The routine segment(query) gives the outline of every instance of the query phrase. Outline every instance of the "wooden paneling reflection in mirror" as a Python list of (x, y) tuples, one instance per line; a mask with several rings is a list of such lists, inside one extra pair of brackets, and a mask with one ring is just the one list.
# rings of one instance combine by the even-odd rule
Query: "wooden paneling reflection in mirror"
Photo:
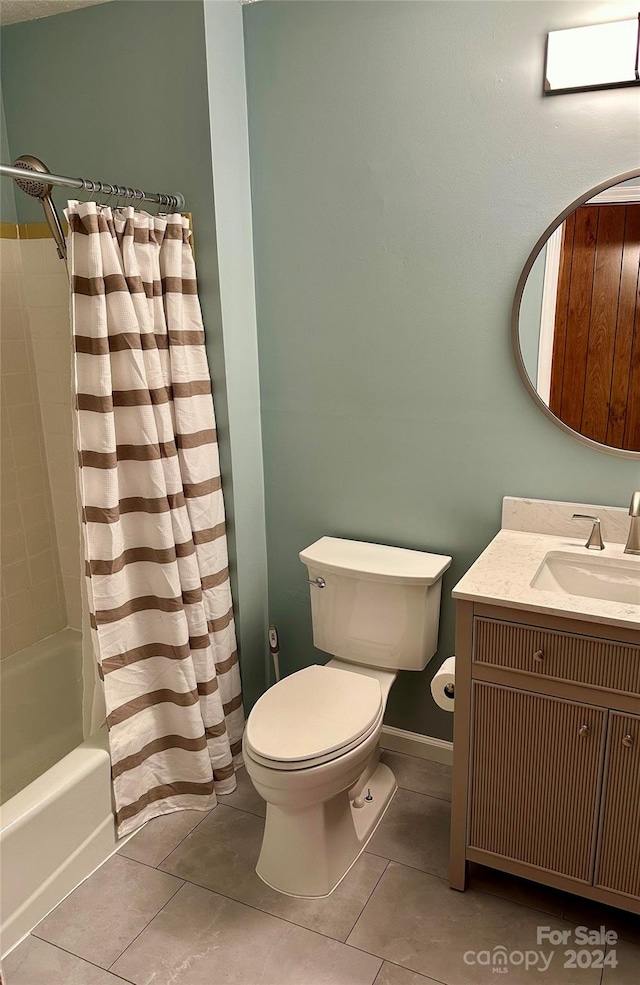
[(640, 306), (638, 302), (638, 277), (640, 253), (640, 207), (639, 203), (586, 205), (578, 208), (563, 224), (556, 307), (549, 406), (552, 412), (574, 430), (596, 441), (617, 447), (640, 451)]
[(517, 364), (529, 391), (548, 415), (565, 430), (609, 451), (627, 456), (640, 455), (640, 173), (627, 173), (608, 185), (602, 185), (583, 196), (558, 218), (535, 246), (521, 276), (515, 298), (512, 331)]

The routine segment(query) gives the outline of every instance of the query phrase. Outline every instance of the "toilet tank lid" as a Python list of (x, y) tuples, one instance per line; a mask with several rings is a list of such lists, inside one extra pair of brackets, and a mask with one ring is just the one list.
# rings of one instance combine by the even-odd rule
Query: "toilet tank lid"
[(303, 563), (314, 568), (342, 574), (355, 576), (370, 580), (398, 581), (407, 584), (431, 585), (440, 579), (452, 562), (450, 556), (325, 536), (301, 552), (299, 556)]

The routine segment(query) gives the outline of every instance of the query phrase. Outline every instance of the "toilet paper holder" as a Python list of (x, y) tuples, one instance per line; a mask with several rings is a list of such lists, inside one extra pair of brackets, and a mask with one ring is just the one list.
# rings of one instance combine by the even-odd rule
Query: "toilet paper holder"
[(436, 705), (444, 711), (450, 713), (454, 712), (455, 706), (455, 655), (452, 655), (444, 660), (431, 681), (431, 694)]

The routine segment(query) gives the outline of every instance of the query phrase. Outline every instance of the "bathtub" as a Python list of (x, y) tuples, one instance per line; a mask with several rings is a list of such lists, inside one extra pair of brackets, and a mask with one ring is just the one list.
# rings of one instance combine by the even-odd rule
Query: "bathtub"
[(80, 633), (66, 630), (2, 661), (2, 751), (5, 794), (10, 794), (0, 809), (0, 853), (2, 857), (0, 955), (4, 955), (54, 907), (118, 847), (111, 797), (110, 765), (106, 728), (83, 742), (81, 718)]
[(82, 714), (82, 672), (81, 633), (71, 629), (66, 629), (29, 647), (2, 659), (0, 663), (1, 705), (0, 728), (0, 803), (6, 802), (83, 741)]

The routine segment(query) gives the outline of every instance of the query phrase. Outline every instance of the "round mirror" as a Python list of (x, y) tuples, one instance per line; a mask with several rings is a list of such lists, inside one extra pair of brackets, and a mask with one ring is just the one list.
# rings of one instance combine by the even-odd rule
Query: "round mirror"
[(536, 244), (525, 265), (517, 287), (512, 316), (512, 337), (517, 364), (525, 385), (536, 403), (557, 425), (580, 440), (608, 452), (627, 457), (640, 457), (640, 171), (627, 172), (588, 191), (556, 218)]

